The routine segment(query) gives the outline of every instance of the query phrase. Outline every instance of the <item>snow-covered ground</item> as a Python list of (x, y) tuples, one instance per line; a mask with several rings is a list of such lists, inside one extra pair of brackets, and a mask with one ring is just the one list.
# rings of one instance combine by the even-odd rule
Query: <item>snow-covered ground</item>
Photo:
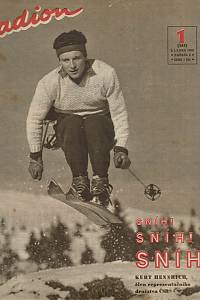
[[(73, 241), (71, 247), (71, 258), (75, 266), (66, 268), (45, 270), (17, 276), (8, 281), (0, 287), (0, 300), (32, 300), (36, 299), (43, 300), (49, 299), (66, 300), (67, 292), (55, 287), (48, 286), (47, 282), (52, 281), (63, 284), (65, 286), (70, 285), (79, 290), (85, 283), (97, 279), (103, 280), (106, 276), (120, 278), (123, 282), (126, 288), (131, 291), (133, 295), (130, 299), (160, 300), (195, 299), (200, 299), (200, 273), (197, 268), (185, 269), (185, 262), (182, 263), (180, 269), (175, 268), (172, 262), (169, 269), (155, 269), (153, 263), (145, 270), (137, 268), (135, 262), (122, 262), (102, 263), (104, 258), (104, 250), (100, 248), (100, 239), (102, 232), (97, 226), (88, 221), (86, 217), (77, 212), (73, 209), (47, 196), (34, 195), (22, 193), (15, 193), (11, 191), (1, 191), (0, 216), (6, 219), (8, 228), (16, 227), (21, 228), (25, 225), (28, 232), (33, 231), (39, 233), (40, 229), (47, 228), (59, 218), (73, 232), (75, 224), (80, 223), (82, 227), (84, 239), (77, 237)], [(26, 232), (22, 230), (16, 232), (13, 238), (12, 246), (17, 252), (22, 260), (26, 261), (26, 244), (28, 237)], [(93, 250), (97, 263), (88, 265), (80, 265), (80, 250), (84, 251), (86, 244)], [(132, 209), (124, 212), (125, 217), (134, 229), (136, 217), (157, 217), (150, 213)], [(186, 230), (192, 222), (197, 230), (199, 230), (199, 220), (197, 217), (191, 218), (190, 214), (189, 216), (172, 216), (176, 220), (175, 224), (178, 228), (180, 224), (183, 220)], [(177, 275), (182, 275), (177, 279), (170, 278)], [(179, 293), (179, 288), (184, 291), (180, 297)], [(103, 300), (109, 299), (112, 300), (117, 298), (108, 297)], [(157, 275), (162, 275), (158, 280)], [(170, 277), (165, 278), (166, 274)], [(145, 274), (148, 279), (145, 279)]]
[[(0, 288), (0, 300), (37, 300), (57, 299), (64, 300), (67, 295), (67, 291), (63, 291), (58, 287), (50, 287), (47, 283), (52, 281), (58, 285), (71, 286), (77, 289), (80, 289), (84, 283), (97, 279), (103, 279), (105, 276), (121, 278), (124, 283), (125, 287), (131, 291), (134, 295), (128, 299), (163, 300), (182, 300), (186, 299), (191, 300), (200, 300), (200, 292), (194, 292), (198, 290), (197, 286), (200, 287), (200, 272), (197, 272), (193, 269), (178, 269), (172, 268), (165, 270), (161, 269), (157, 270), (152, 266), (146, 270), (138, 270), (134, 265), (134, 263), (126, 262), (114, 262), (116, 263), (93, 264), (67, 268), (46, 270), (17, 277), (12, 279), (2, 286)], [(154, 279), (158, 275), (163, 276), (163, 274), (171, 276), (174, 275), (181, 275), (188, 279)], [(178, 295), (180, 289), (185, 290), (189, 295)], [(145, 275), (152, 279), (137, 279), (138, 276), (143, 277)], [(188, 287), (180, 287), (180, 285), (184, 285), (187, 283)], [(106, 298), (105, 297), (101, 299), (113, 299), (112, 297)], [(137, 286), (138, 283), (145, 286)], [(179, 284), (179, 288), (175, 286)], [(53, 295), (58, 297), (53, 298)], [(141, 293), (137, 292), (138, 289)], [(197, 287), (194, 289), (191, 287)]]
[[(29, 229), (37, 231), (39, 227), (43, 229), (48, 228), (51, 223), (56, 221), (58, 217), (65, 224), (70, 227), (76, 222), (78, 221), (79, 224), (87, 224), (89, 223), (86, 217), (75, 210), (56, 200), (48, 196), (9, 191), (0, 191), (1, 202), (0, 203), (0, 217), (5, 217), (8, 222), (8, 227), (16, 226), (20, 227), (25, 225)], [(123, 211), (123, 216), (133, 229), (136, 229), (136, 218), (152, 218), (161, 217), (162, 214), (155, 213), (140, 210), (136, 208), (128, 208)], [(174, 227), (178, 229), (182, 221), (184, 223), (186, 231), (192, 223), (193, 224), (197, 232), (200, 232), (200, 220), (199, 216), (191, 216), (190, 212), (188, 212), (188, 215), (170, 215), (174, 220)]]

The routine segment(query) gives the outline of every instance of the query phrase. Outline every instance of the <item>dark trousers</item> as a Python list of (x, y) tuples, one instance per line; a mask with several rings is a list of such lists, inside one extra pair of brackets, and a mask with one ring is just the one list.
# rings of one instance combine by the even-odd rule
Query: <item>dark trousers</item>
[(110, 163), (110, 152), (114, 145), (114, 129), (112, 121), (109, 115), (91, 115), (86, 117), (82, 117), (77, 115), (71, 114), (61, 114), (58, 118), (56, 129), (56, 134), (57, 140), (60, 146), (64, 152), (67, 162), (72, 172), (73, 177), (83, 176), (87, 176), (88, 164), (88, 154), (89, 156), (93, 172), (93, 175), (97, 175), (101, 177), (105, 177), (108, 176), (108, 170)]

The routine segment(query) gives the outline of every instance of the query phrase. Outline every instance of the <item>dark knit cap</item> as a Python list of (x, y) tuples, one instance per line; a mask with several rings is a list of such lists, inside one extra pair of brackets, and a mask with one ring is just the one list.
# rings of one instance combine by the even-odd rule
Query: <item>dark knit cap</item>
[(62, 33), (56, 38), (53, 44), (53, 47), (56, 51), (58, 58), (59, 56), (59, 55), (65, 52), (74, 51), (80, 51), (85, 55), (83, 56), (87, 56), (86, 48), (85, 45), (87, 42), (87, 40), (83, 33), (76, 30), (72, 30), (72, 31)]

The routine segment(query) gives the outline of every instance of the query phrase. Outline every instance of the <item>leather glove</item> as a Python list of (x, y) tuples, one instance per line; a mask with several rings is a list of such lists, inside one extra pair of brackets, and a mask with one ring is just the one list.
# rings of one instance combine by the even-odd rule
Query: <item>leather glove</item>
[(114, 149), (114, 163), (116, 168), (127, 169), (130, 167), (131, 163), (131, 162), (128, 156), (128, 150), (126, 148), (118, 146), (115, 146)]
[(42, 157), (40, 156), (37, 157), (37, 155), (30, 154), (30, 160), (28, 169), (30, 174), (31, 174), (32, 178), (37, 180), (41, 180), (43, 171), (43, 164)]

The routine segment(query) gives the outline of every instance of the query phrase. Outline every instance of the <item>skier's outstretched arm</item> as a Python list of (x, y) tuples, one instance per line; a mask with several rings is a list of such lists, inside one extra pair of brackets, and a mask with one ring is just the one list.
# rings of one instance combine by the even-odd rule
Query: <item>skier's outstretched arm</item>
[(42, 152), (42, 140), (43, 126), (43, 122), (47, 114), (51, 107), (53, 102), (49, 96), (44, 83), (41, 79), (38, 84), (32, 101), (29, 110), (26, 124), (27, 132), (27, 137), (29, 145), (30, 151), (30, 156), (29, 171), (33, 179), (41, 180), (42, 176), (43, 169)]
[(115, 137), (116, 143), (114, 149), (114, 163), (116, 168), (126, 169), (130, 167), (131, 162), (128, 156), (128, 150), (126, 147), (126, 145), (129, 133), (128, 116), (125, 102), (120, 85), (117, 75), (114, 69), (110, 75), (109, 86), (107, 90), (107, 96), (111, 117), (114, 125), (115, 133)]

